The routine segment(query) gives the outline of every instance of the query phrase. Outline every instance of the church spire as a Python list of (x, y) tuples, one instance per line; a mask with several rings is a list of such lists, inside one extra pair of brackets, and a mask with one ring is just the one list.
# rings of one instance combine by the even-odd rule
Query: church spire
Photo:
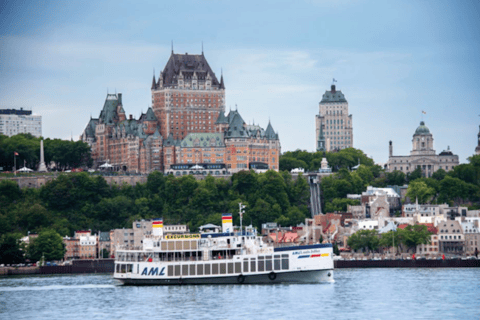
[(225, 89), (225, 87), (223, 77), (223, 68), (221, 71), (220, 89)]
[(156, 89), (155, 73), (155, 72), (154, 68), (153, 70), (153, 76), (152, 85), (151, 89), (153, 90)]

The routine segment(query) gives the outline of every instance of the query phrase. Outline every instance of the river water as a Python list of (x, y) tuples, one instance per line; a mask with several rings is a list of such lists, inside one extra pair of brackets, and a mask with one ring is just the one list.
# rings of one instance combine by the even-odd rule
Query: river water
[(0, 278), (0, 319), (213, 319), (401, 319), (480, 319), (480, 268), (438, 269), (339, 269), (335, 270), (335, 282), (318, 284), (234, 285), (168, 286), (137, 287), (120, 285), (109, 275), (80, 275), (32, 276)]

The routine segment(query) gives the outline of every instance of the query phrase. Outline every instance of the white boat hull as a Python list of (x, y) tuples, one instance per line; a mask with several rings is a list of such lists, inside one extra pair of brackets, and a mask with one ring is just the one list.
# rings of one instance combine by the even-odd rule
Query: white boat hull
[(284, 283), (307, 283), (330, 282), (334, 282), (333, 269), (327, 270), (292, 271), (282, 272), (274, 272), (259, 274), (255, 274), (228, 276), (194, 277), (170, 277), (167, 279), (142, 279), (127, 277), (117, 276), (114, 278), (126, 285), (187, 285), (210, 284), (261, 284)]

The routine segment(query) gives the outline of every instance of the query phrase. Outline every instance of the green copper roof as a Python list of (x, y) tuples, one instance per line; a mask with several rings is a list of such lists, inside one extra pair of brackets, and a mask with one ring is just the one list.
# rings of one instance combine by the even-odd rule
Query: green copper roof
[(180, 145), (183, 147), (223, 147), (225, 146), (223, 137), (223, 133), (190, 133), (181, 141)]
[(118, 105), (118, 96), (115, 94), (107, 94), (107, 96), (102, 111), (101, 111), (99, 119), (104, 123), (108, 125), (114, 124), (118, 119), (117, 111), (116, 109)]
[(153, 111), (151, 107), (149, 107), (145, 116), (144, 120), (147, 121), (157, 121), (156, 116), (155, 116)]
[(422, 121), (421, 120), (420, 125), (416, 130), (414, 135), (430, 134), (430, 132), (428, 128), (429, 127), (426, 127), (424, 122)]
[[(242, 118), (236, 110), (229, 122), (229, 126), (226, 133), (226, 138), (244, 138), (249, 136), (249, 135), (248, 131), (244, 128), (244, 122)], [(232, 113), (233, 111), (229, 113), (229, 118)]]
[(335, 85), (332, 85), (330, 91), (326, 91), (321, 100), (320, 104), (326, 103), (339, 102), (347, 102), (344, 95), (341, 91), (337, 91), (335, 87)]
[(270, 120), (265, 133), (266, 138), (270, 140), (273, 139), (277, 139), (277, 135), (276, 135), (270, 122)]
[(218, 124), (224, 124), (228, 123), (228, 121), (223, 112), (220, 112), (220, 113), (215, 123)]

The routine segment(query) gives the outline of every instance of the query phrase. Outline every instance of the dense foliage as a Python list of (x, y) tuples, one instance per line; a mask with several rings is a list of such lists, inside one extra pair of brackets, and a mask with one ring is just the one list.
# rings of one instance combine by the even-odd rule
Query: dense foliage
[[(347, 199), (346, 194), (359, 194), (366, 190), (367, 186), (381, 187), (409, 185), (406, 196), (414, 203), (418, 197), (419, 203), (429, 203), (436, 204), (447, 203), (452, 206), (457, 205), (465, 205), (472, 209), (480, 209), (480, 155), (469, 157), (469, 163), (456, 166), (453, 170), (446, 172), (442, 169), (438, 170), (429, 178), (422, 177), (422, 169), (418, 168), (406, 175), (401, 171), (385, 172), (361, 151), (353, 148), (349, 148), (336, 152), (317, 152), (311, 153), (299, 150), (292, 152), (286, 152), (280, 159), (280, 169), (289, 171), (293, 168), (300, 167), (315, 171), (320, 166), (321, 158), (326, 157), (335, 174), (322, 178), (322, 206), (325, 212), (346, 211), (348, 206), (359, 202)], [(358, 162), (362, 164), (355, 170), (351, 170)]]
[(166, 224), (188, 223), (192, 231), (196, 231), (198, 226), (208, 223), (221, 224), (221, 213), (233, 213), (235, 224), (239, 226), (238, 203), (242, 202), (247, 207), (243, 219), (243, 225), (252, 224), (260, 228), (262, 223), (275, 221), (281, 225), (295, 225), (302, 222), (309, 214), (308, 206), (310, 193), (306, 179), (293, 180), (290, 174), (271, 171), (258, 175), (252, 171), (242, 171), (227, 179), (216, 179), (210, 176), (203, 180), (198, 181), (192, 176), (175, 177), (156, 172), (149, 175), (146, 184), (111, 186), (100, 176), (92, 176), (87, 173), (74, 173), (61, 175), (38, 189), (20, 189), (15, 182), (7, 180), (0, 181), (0, 234), (18, 232), (24, 234), (28, 231), (37, 232), (47, 229), (53, 229), (61, 235), (72, 235), (74, 230), (85, 229), (105, 231), (116, 228), (131, 228), (133, 220), (158, 217), (163, 217)]
[[(40, 142), (41, 138), (37, 138), (29, 134), (20, 134), (10, 137), (0, 134), (0, 166), (5, 171), (13, 171), (14, 163), (14, 152), (18, 153), (16, 160), (17, 169), (21, 167), (25, 164), (28, 168), (34, 169), (39, 165), (40, 157)], [(66, 140), (54, 139), (44, 139), (44, 151), (45, 163), (48, 164), (53, 161), (58, 170), (70, 169), (85, 166), (91, 166), (92, 162), (90, 154), (90, 147), (86, 143), (79, 141), (75, 142)]]
[(410, 181), (406, 196), (413, 202), (418, 198), (419, 203), (431, 203), (436, 204), (447, 203), (452, 206), (457, 205), (465, 205), (472, 209), (480, 209), (480, 155), (476, 155), (469, 158), (469, 163), (456, 166), (453, 170), (446, 172), (441, 169), (435, 172), (431, 178), (423, 178), (420, 176), (415, 179)]
[(292, 169), (300, 167), (310, 171), (315, 171), (319, 169), (321, 164), (322, 158), (326, 158), (330, 167), (335, 171), (345, 168), (349, 169), (359, 164), (362, 164), (370, 167), (374, 166), (373, 160), (365, 155), (362, 151), (354, 148), (347, 148), (339, 151), (331, 152), (313, 152), (313, 153), (302, 150), (288, 151), (283, 154), (279, 160), (279, 164), (280, 170), (284, 170), (291, 171)]
[(430, 233), (425, 225), (410, 225), (402, 229), (397, 229), (396, 231), (392, 231), (379, 235), (377, 230), (359, 230), (348, 238), (348, 246), (355, 251), (360, 250), (367, 252), (375, 252), (382, 248), (386, 248), (393, 247), (397, 248), (397, 251), (404, 249), (408, 252), (411, 248), (415, 253), (417, 245), (430, 243)]

